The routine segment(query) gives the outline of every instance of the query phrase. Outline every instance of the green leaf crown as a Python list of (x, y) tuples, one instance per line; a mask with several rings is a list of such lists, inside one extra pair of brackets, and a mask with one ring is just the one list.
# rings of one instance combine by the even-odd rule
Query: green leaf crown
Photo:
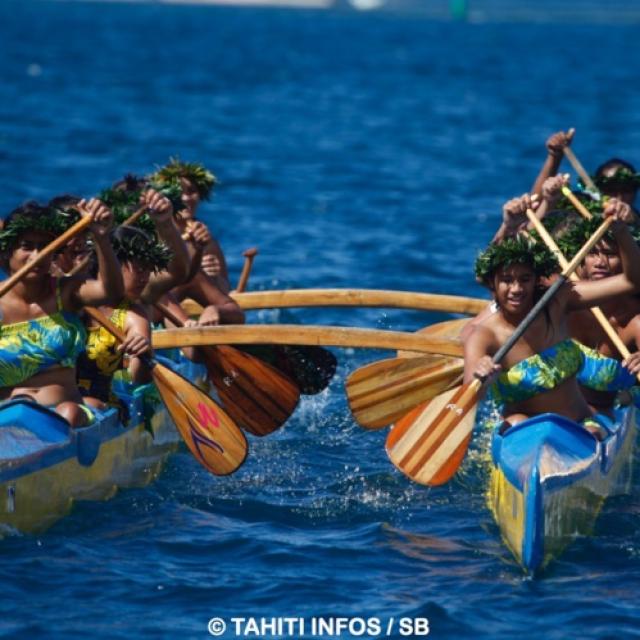
[(120, 262), (137, 262), (150, 271), (160, 271), (166, 269), (172, 257), (172, 253), (164, 244), (159, 242), (152, 236), (146, 233), (141, 229), (133, 227), (121, 227), (114, 230), (111, 235), (111, 242), (115, 253)]
[(623, 166), (619, 166), (615, 170), (613, 174), (608, 176), (600, 175), (592, 176), (592, 179), (595, 185), (601, 190), (617, 186), (625, 185), (634, 188), (640, 187), (640, 174), (633, 171), (627, 167)]
[(177, 158), (171, 158), (169, 163), (152, 175), (151, 179), (159, 184), (175, 184), (180, 185), (180, 178), (184, 178), (190, 181), (194, 185), (198, 192), (201, 199), (208, 200), (212, 189), (218, 182), (214, 174), (205, 168), (203, 164), (182, 162)]
[(0, 233), (0, 251), (5, 252), (11, 250), (15, 245), (19, 236), (24, 233), (31, 231), (36, 231), (50, 234), (54, 238), (65, 232), (79, 217), (78, 212), (72, 209), (64, 211), (46, 206), (39, 205), (33, 201), (15, 210), (6, 218)]
[(529, 264), (538, 277), (548, 277), (559, 271), (559, 265), (555, 256), (545, 245), (521, 234), (514, 237), (504, 239), (501, 243), (493, 243), (478, 256), (475, 265), (475, 275), (479, 282), (489, 286), (494, 275), (500, 267), (504, 267), (515, 264)]

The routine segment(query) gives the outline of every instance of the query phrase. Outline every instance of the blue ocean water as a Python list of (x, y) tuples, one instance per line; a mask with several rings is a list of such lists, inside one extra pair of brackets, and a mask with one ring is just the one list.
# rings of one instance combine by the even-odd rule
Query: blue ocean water
[[(352, 287), (391, 288), (484, 296), (471, 275), (472, 260), (497, 228), (502, 202), (529, 189), (545, 154), (544, 140), (554, 130), (576, 126), (575, 151), (589, 168), (614, 155), (640, 162), (637, 28), (623, 26), (435, 22), (417, 17), (370, 13), (4, 0), (0, 5), (0, 87), (0, 210), (5, 213), (27, 198), (46, 199), (63, 191), (91, 195), (128, 172), (143, 173), (172, 156), (207, 163), (222, 183), (202, 213), (220, 238), (235, 276), (245, 247), (259, 245), (251, 288)], [(537, 580), (525, 577), (501, 542), (484, 503), (480, 440), (462, 475), (445, 487), (429, 490), (410, 483), (385, 459), (384, 432), (362, 432), (349, 416), (342, 385), (346, 374), (383, 353), (341, 350), (338, 376), (321, 396), (306, 397), (286, 428), (265, 440), (251, 439), (251, 457), (238, 473), (226, 479), (210, 477), (186, 451), (173, 456), (159, 480), (150, 487), (122, 492), (107, 503), (84, 503), (43, 535), (11, 537), (0, 541), (0, 635), (18, 638), (206, 638), (209, 618), (234, 616), (428, 618), (432, 638), (628, 638), (640, 635), (637, 595), (640, 589), (640, 490), (607, 503), (594, 537), (579, 540)], [(249, 319), (412, 329), (449, 316), (400, 311), (327, 309), (253, 313)]]

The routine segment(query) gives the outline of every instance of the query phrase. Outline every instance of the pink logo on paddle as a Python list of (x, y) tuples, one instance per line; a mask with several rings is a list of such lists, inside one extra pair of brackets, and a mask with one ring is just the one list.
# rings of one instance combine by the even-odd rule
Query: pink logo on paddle
[(211, 426), (216, 428), (220, 427), (220, 422), (217, 414), (212, 407), (201, 402), (198, 404), (199, 420), (200, 424), (204, 427)]
[(195, 426), (188, 417), (193, 444), (201, 460), (204, 462), (205, 458), (203, 451), (203, 447), (215, 450), (222, 454), (224, 450), (221, 445), (211, 438), (207, 432), (209, 427), (220, 428), (220, 422), (217, 414), (212, 407), (203, 403), (198, 403), (198, 417), (199, 427)]

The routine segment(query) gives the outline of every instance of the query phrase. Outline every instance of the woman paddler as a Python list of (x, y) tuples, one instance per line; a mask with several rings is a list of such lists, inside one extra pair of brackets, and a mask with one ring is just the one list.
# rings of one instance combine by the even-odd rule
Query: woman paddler
[(603, 303), (617, 296), (627, 294), (640, 288), (640, 252), (626, 224), (634, 220), (629, 208), (614, 200), (605, 207), (604, 215), (615, 218), (611, 230), (619, 246), (623, 273), (597, 281), (566, 283), (505, 357), (502, 365), (493, 364), (492, 358), (535, 304), (545, 280), (559, 270), (555, 258), (545, 246), (520, 235), (492, 244), (476, 261), (476, 276), (492, 291), (496, 305), (496, 312), (487, 316), (471, 330), (465, 341), (465, 382), (477, 377), (491, 380), (491, 394), (501, 407), (504, 430), (531, 416), (546, 412), (557, 413), (582, 424), (599, 438), (606, 432), (606, 419), (593, 414), (579, 390), (576, 375), (582, 366), (583, 358), (581, 350), (568, 334), (567, 312)]
[[(123, 284), (119, 266), (108, 237), (113, 215), (98, 199), (78, 203), (93, 220), (90, 227), (97, 256), (98, 270), (96, 278), (70, 277), (56, 278), (50, 275), (51, 257), (27, 273), (25, 277), (0, 299), (0, 386), (3, 397), (27, 397), (43, 405), (52, 407), (74, 427), (89, 425), (94, 419), (92, 411), (84, 404), (76, 384), (76, 360), (85, 347), (86, 331), (79, 313), (84, 306), (116, 302), (123, 294)], [(70, 221), (63, 216), (55, 214), (47, 207), (30, 202), (9, 214), (0, 233), (0, 260), (5, 271), (11, 275), (30, 262), (38, 252), (68, 228)]]
[[(186, 231), (196, 220), (198, 206), (202, 200), (208, 200), (217, 181), (216, 177), (201, 164), (183, 162), (177, 159), (171, 159), (169, 163), (160, 169), (149, 178), (154, 184), (163, 185), (176, 185), (181, 188), (183, 208), (177, 215), (182, 232)], [(230, 291), (230, 286), (226, 261), (221, 246), (211, 233), (208, 242), (202, 253), (201, 267), (203, 274), (210, 278), (213, 284), (225, 294)]]
[[(213, 240), (205, 224), (191, 219), (187, 227), (182, 216), (185, 210), (183, 198), (183, 182), (176, 179), (157, 180), (154, 175), (149, 179), (136, 177), (130, 174), (100, 195), (112, 206), (117, 223), (123, 224), (139, 207), (140, 193), (151, 185), (171, 200), (174, 214), (174, 221), (187, 243), (191, 264), (186, 277), (181, 279), (181, 283), (174, 283), (173, 292), (161, 298), (156, 289), (150, 296), (147, 291), (141, 296), (144, 302), (150, 304), (160, 301), (171, 308), (176, 315), (187, 318), (188, 324), (193, 324), (180, 308), (179, 302), (188, 296), (194, 299), (204, 308), (196, 323), (201, 326), (238, 323), (244, 323), (244, 314), (238, 304), (215, 285), (213, 279), (205, 274), (201, 267), (203, 253)], [(201, 172), (195, 171), (193, 179), (202, 182), (201, 189), (213, 185), (214, 177), (202, 168)], [(133, 223), (148, 232), (155, 233), (154, 224), (146, 213)], [(162, 315), (152, 309), (148, 309), (151, 318), (158, 323), (163, 321)], [(166, 292), (166, 286), (161, 291)]]
[(126, 340), (120, 345), (112, 334), (92, 319), (89, 323), (86, 352), (80, 356), (78, 364), (78, 383), (88, 404), (102, 409), (105, 403), (117, 404), (117, 400), (111, 392), (111, 383), (114, 373), (122, 367), (124, 355), (129, 356), (128, 372), (133, 383), (145, 383), (151, 380), (150, 371), (139, 356), (150, 351), (151, 331), (147, 309), (141, 301), (152, 302), (182, 281), (189, 270), (189, 258), (183, 241), (173, 221), (173, 209), (169, 200), (154, 190), (148, 188), (140, 197), (140, 203), (146, 207), (163, 242), (135, 227), (120, 226), (111, 234), (111, 242), (116, 255), (120, 262), (125, 294), (114, 305), (102, 305), (99, 310), (126, 334)]

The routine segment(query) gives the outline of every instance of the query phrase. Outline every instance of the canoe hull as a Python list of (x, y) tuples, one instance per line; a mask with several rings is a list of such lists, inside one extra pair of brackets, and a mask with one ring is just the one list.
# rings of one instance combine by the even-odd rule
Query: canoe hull
[[(69, 512), (77, 500), (107, 500), (121, 488), (146, 486), (158, 476), (169, 454), (178, 448), (180, 439), (167, 412), (155, 395), (151, 384), (136, 388), (121, 384), (118, 393), (129, 411), (129, 421), (121, 422), (117, 411), (111, 408), (99, 413), (95, 424), (81, 429), (70, 429), (65, 421), (52, 411), (28, 401), (16, 400), (0, 404), (0, 535), (14, 532), (35, 533), (45, 530)], [(190, 363), (184, 362), (173, 367), (195, 379), (200, 372)]]
[(542, 414), (513, 427), (503, 436), (495, 432), (492, 439), (492, 466), (488, 497), (489, 506), (500, 528), (503, 539), (523, 568), (529, 572), (540, 570), (562, 551), (576, 536), (590, 534), (603, 503), (608, 496), (628, 491), (631, 479), (636, 436), (636, 408), (616, 411), (616, 420), (611, 427), (611, 434), (600, 443), (580, 425), (555, 414)]

